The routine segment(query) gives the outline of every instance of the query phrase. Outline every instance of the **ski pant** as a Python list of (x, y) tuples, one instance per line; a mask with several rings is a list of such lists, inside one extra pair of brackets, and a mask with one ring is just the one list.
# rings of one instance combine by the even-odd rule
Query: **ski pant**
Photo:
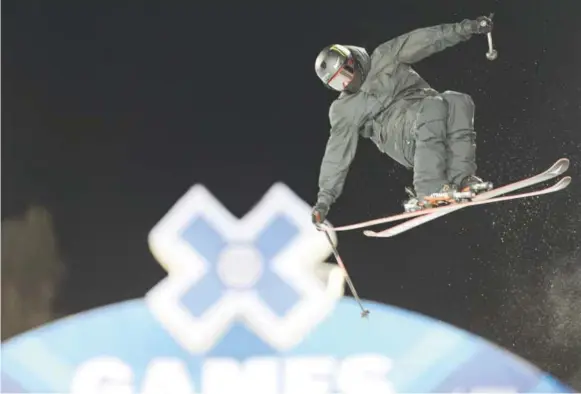
[(451, 91), (447, 91), (436, 96), (427, 97), (421, 100), (416, 107), (415, 121), (410, 131), (415, 142), (415, 148), (413, 154), (414, 188), (418, 197), (422, 198), (432, 193), (440, 191), (444, 185), (451, 184), (460, 185), (464, 178), (476, 173), (476, 150), (474, 124), (474, 115), (475, 107), (473, 101), (469, 95)]

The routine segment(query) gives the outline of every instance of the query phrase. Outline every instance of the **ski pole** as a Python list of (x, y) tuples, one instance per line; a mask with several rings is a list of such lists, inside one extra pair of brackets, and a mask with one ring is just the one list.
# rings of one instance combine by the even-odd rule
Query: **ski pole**
[[(491, 61), (495, 60), (498, 56), (498, 54), (497, 50), (493, 48), (492, 32), (488, 32), (490, 33), (487, 33), (488, 47), (488, 51), (486, 54), (487, 59)], [(489, 17), (490, 20), (492, 20), (494, 13), (491, 13)]]
[(333, 242), (327, 230), (324, 230), (326, 236), (332, 249), (333, 253), (338, 264), (342, 270), (344, 274), (345, 279), (355, 299), (361, 309), (361, 317), (364, 318), (369, 315), (370, 311), (364, 308), (353, 283), (352, 282), (347, 270), (340, 256), (338, 251)]

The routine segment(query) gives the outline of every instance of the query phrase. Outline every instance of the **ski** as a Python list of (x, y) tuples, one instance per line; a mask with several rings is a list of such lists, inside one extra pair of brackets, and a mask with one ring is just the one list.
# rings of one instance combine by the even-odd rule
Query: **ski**
[[(411, 219), (397, 226), (392, 227), (390, 230), (402, 232), (408, 230), (404, 227), (409, 224), (413, 227), (427, 222), (449, 213), (454, 210), (463, 208), (465, 206), (459, 203), (458, 205), (433, 208), (412, 212), (407, 212), (344, 226), (334, 227), (327, 225), (320, 225), (320, 228), (331, 231), (349, 231), (400, 220)], [(561, 158), (545, 171), (537, 174), (525, 179), (508, 184), (478, 195), (473, 200), (473, 202), (480, 201), (501, 196), (554, 178), (566, 172), (570, 163), (568, 158)]]
[(433, 214), (447, 207), (438, 207), (436, 208), (432, 208), (411, 212), (406, 212), (389, 216), (371, 220), (357, 223), (338, 227), (332, 227), (332, 226), (323, 224), (318, 226), (320, 229), (330, 231), (348, 231), (363, 228), (395, 221), (413, 218), (419, 216)]
[(376, 237), (381, 238), (392, 237), (406, 231), (416, 227), (433, 219), (463, 208), (499, 202), (538, 196), (556, 192), (563, 190), (568, 187), (571, 182), (571, 176), (566, 176), (553, 185), (542, 189), (530, 192), (493, 198), (484, 199), (479, 201), (474, 201), (452, 205), (441, 208), (442, 212), (439, 212), (433, 215), (435, 217), (425, 216), (415, 219), (410, 220), (382, 231), (377, 232), (370, 230), (365, 230), (364, 234), (369, 237)]
[[(565, 158), (561, 158), (546, 170), (523, 180), (517, 181), (489, 191), (476, 196), (472, 202), (477, 202), (493, 198), (544, 182), (557, 177), (563, 174), (568, 170), (570, 163), (569, 159)], [(390, 237), (404, 232), (408, 230), (452, 212), (455, 210), (465, 208), (459, 204), (453, 207), (442, 207), (440, 212), (435, 212), (430, 215), (412, 219), (381, 232), (386, 232), (386, 236)]]

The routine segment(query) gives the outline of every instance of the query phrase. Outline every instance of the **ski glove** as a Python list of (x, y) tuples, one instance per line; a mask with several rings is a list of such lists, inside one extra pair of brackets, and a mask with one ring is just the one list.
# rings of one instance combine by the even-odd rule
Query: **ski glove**
[(470, 28), (474, 35), (475, 34), (487, 34), (491, 32), (493, 27), (493, 23), (491, 17), (481, 16), (476, 19), (477, 20), (471, 21), (470, 22)]
[(313, 207), (311, 216), (313, 224), (317, 225), (323, 223), (325, 220), (330, 208), (329, 205), (322, 202), (317, 202), (317, 204)]

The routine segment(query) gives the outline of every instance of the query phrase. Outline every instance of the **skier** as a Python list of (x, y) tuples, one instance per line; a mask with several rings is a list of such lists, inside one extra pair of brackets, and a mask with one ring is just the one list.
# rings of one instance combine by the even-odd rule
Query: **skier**
[(364, 47), (331, 44), (322, 50), (315, 61), (315, 69), (318, 76), (328, 88), (341, 93), (330, 106), (329, 115), (331, 128), (320, 170), (318, 198), (312, 212), (312, 220), (316, 225), (324, 221), (331, 206), (341, 194), (350, 165), (355, 155), (359, 137), (371, 139), (382, 152), (409, 169), (413, 169), (413, 184), (415, 192), (406, 187), (411, 198), (404, 203), (404, 211), (413, 211), (468, 200), (476, 194), (491, 189), (493, 185), (476, 177), (474, 117), (474, 103), (469, 95), (451, 91), (440, 93), (431, 88), (426, 81), (413, 70), (411, 65), (431, 55), (469, 39), (474, 34), (488, 34), (494, 27), (490, 18), (483, 16), (476, 19), (418, 29), (390, 40), (378, 46), (370, 56)]

